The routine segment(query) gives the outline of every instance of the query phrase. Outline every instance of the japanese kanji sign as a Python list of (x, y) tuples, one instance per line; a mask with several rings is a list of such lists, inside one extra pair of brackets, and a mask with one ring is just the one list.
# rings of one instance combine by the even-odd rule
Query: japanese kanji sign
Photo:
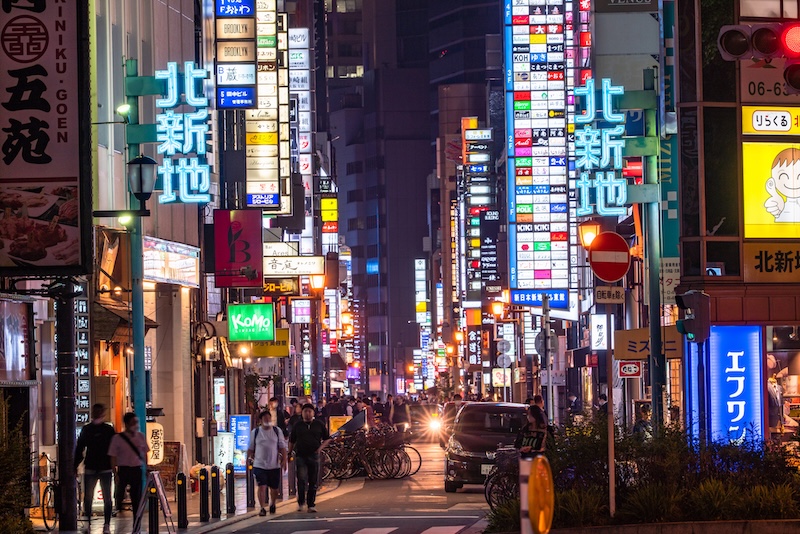
[[(575, 88), (575, 97), (583, 97), (585, 101), (583, 114), (575, 116), (575, 150), (576, 158), (575, 165), (580, 173), (577, 181), (578, 195), (577, 216), (588, 216), (596, 213), (601, 216), (624, 216), (627, 212), (625, 205), (627, 198), (627, 182), (621, 175), (623, 163), (622, 159), (625, 142), (622, 136), (625, 131), (625, 113), (614, 112), (613, 97), (624, 95), (624, 88), (620, 86), (612, 86), (610, 79), (602, 79), (601, 103), (602, 119), (614, 127), (608, 128), (597, 128), (595, 122), (598, 118), (595, 91), (595, 80), (589, 79), (584, 87)], [(592, 192), (596, 193), (592, 203)]]
[(275, 330), (275, 339), (271, 341), (265, 341), (253, 342), (251, 354), (254, 357), (274, 357), (272, 358), (288, 357), (290, 352), (289, 329), (279, 328)]
[(745, 242), (744, 247), (744, 283), (769, 283), (796, 282), (800, 277), (800, 244), (796, 242), (773, 243), (761, 243)]
[(68, 4), (51, 0), (3, 0), (0, 6), (0, 274), (5, 275), (21, 272), (28, 276), (52, 274), (83, 274), (88, 272), (91, 242), (91, 204), (91, 175), (89, 118), (88, 47), (88, 1), (77, 0)]
[[(195, 67), (194, 62), (184, 62), (184, 72), (180, 76), (177, 62), (168, 62), (166, 70), (155, 71), (155, 78), (166, 80), (167, 94), (156, 100), (156, 107), (164, 111), (156, 116), (157, 152), (165, 157), (157, 171), (163, 182), (163, 190), (158, 199), (161, 204), (177, 202), (190, 203), (206, 203), (210, 201), (210, 168), (206, 161), (207, 141), (206, 137), (209, 132), (208, 115), (208, 99), (197, 89), (202, 87), (199, 82), (208, 77), (208, 70)], [(175, 113), (174, 108), (181, 105), (195, 107), (195, 111), (187, 113)], [(179, 99), (182, 92), (185, 100)], [(194, 153), (195, 157), (184, 157)]]
[[(629, 330), (619, 330), (614, 332), (614, 359), (619, 360), (645, 360), (649, 358), (650, 354), (650, 346), (649, 329), (644, 328)], [(684, 353), (683, 338), (676, 328), (672, 327), (667, 327), (662, 330), (662, 341), (666, 358), (683, 358)]]
[(621, 286), (597, 286), (595, 289), (595, 301), (599, 304), (623, 304), (625, 300), (625, 289)]

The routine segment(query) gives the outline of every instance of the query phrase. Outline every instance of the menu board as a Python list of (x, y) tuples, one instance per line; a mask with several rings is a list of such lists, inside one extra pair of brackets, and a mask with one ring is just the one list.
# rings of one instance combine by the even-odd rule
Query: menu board
[(181, 446), (180, 442), (174, 441), (163, 441), (163, 461), (153, 470), (159, 472), (166, 491), (174, 492), (176, 488), (176, 481), (177, 475), (180, 470), (180, 460)]

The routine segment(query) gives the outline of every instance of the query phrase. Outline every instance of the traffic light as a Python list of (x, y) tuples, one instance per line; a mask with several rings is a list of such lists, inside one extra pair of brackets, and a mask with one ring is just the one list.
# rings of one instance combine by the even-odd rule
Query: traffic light
[(686, 336), (689, 341), (697, 343), (703, 343), (710, 337), (710, 299), (709, 295), (700, 291), (693, 290), (676, 296), (676, 302), (682, 313), (683, 318), (678, 320), (676, 324), (677, 330), (682, 334)]
[(724, 60), (731, 61), (753, 59), (757, 59), (769, 61), (775, 58), (786, 58), (786, 63), (783, 75), (786, 85), (786, 92), (790, 94), (800, 93), (800, 23), (777, 23), (726, 25), (720, 29), (717, 43), (719, 52)]

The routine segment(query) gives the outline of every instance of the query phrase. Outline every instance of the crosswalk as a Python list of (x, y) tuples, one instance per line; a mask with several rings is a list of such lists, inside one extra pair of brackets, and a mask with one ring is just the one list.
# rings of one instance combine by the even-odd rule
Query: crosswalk
[[(451, 526), (434, 526), (420, 532), (420, 534), (457, 534), (469, 525), (453, 525)], [(355, 531), (351, 534), (390, 534), (401, 527), (375, 527), (373, 528), (363, 528)], [(301, 530), (292, 532), (291, 534), (326, 534), (330, 533), (343, 534), (343, 530), (338, 527), (335, 531), (331, 529), (307, 530)]]

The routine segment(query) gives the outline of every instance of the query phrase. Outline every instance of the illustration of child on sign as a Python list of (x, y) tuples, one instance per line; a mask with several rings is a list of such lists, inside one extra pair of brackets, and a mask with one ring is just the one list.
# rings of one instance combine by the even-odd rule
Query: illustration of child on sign
[(770, 196), (764, 205), (767, 211), (774, 216), (777, 223), (800, 223), (800, 148), (786, 148), (777, 155), (773, 162), (771, 176), (766, 182), (766, 189)]

